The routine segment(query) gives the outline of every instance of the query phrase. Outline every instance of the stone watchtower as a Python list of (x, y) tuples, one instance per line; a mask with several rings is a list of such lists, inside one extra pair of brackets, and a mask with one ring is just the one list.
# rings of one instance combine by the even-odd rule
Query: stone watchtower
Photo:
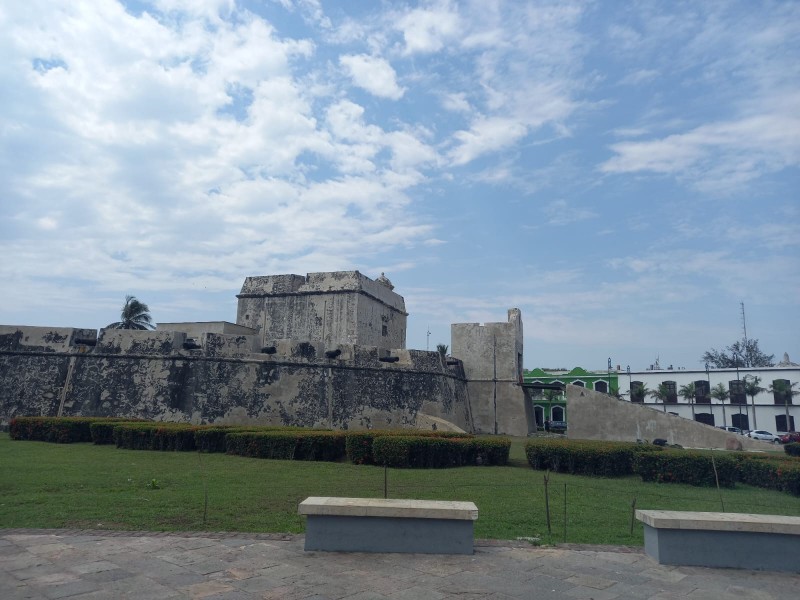
[(393, 292), (393, 285), (383, 274), (376, 281), (356, 271), (310, 273), (305, 276), (295, 274), (247, 277), (238, 296), (237, 324), (255, 329), (262, 345), (274, 340), (287, 339), (302, 341), (322, 341), (327, 347), (339, 344), (355, 344), (390, 349), (405, 349), (407, 316), (403, 297)]

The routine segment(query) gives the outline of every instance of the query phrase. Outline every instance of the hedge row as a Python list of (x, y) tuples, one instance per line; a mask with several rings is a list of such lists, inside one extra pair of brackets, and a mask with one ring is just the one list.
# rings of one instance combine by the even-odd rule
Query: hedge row
[(510, 440), (506, 438), (462, 438), (407, 435), (377, 436), (372, 443), (372, 455), (375, 463), (393, 467), (409, 468), (439, 468), (481, 465), (506, 465), (510, 448)]
[(784, 450), (787, 455), (795, 457), (800, 457), (800, 443), (795, 442), (784, 445)]
[(528, 440), (525, 449), (528, 462), (535, 469), (547, 469), (557, 472), (593, 476), (616, 477), (635, 474), (636, 458), (643, 454), (655, 454), (663, 451), (659, 446), (621, 442), (589, 441), (576, 441), (555, 439)]
[(384, 464), (380, 461), (376, 461), (373, 455), (373, 441), (378, 437), (392, 436), (426, 438), (441, 438), (474, 439), (473, 434), (441, 431), (379, 430), (362, 431), (348, 432), (346, 439), (346, 453), (348, 460), (354, 464)]
[(345, 457), (345, 433), (339, 431), (291, 430), (277, 430), (265, 432), (229, 432), (225, 437), (228, 454), (257, 458), (317, 461), (337, 461)]
[(619, 442), (602, 442), (555, 440), (531, 440), (526, 445), (526, 455), (531, 466), (536, 469), (547, 469), (581, 475), (612, 476), (638, 475), (646, 482), (681, 483), (700, 486), (715, 486), (718, 480), (720, 486), (732, 487), (738, 482), (753, 486), (789, 492), (800, 496), (800, 460), (795, 458), (746, 453), (713, 452), (661, 449), (656, 446)]
[(69, 443), (92, 442), (91, 426), (96, 423), (117, 424), (130, 421), (132, 419), (93, 417), (18, 417), (11, 419), (9, 425), (9, 431), (11, 439), (18, 440), (41, 441), (56, 443)]

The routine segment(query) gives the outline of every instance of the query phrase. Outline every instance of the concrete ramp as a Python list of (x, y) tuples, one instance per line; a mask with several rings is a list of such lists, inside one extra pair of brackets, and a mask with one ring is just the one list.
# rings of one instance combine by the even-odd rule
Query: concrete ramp
[(671, 414), (658, 411), (650, 407), (621, 400), (579, 386), (567, 385), (566, 393), (568, 426), (567, 437), (573, 439), (585, 439), (634, 442), (638, 439), (650, 441), (657, 438), (666, 439), (669, 444), (677, 444), (687, 448), (713, 448), (726, 449), (726, 444), (741, 442), (743, 450), (762, 451), (776, 450), (776, 445), (756, 440)]

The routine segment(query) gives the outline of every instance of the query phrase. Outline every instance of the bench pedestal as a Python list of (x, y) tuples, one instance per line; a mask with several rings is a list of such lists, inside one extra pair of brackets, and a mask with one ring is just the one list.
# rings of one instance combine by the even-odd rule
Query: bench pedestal
[(800, 517), (730, 513), (708, 513), (696, 512), (636, 510), (636, 516), (644, 525), (645, 552), (661, 564), (800, 572)]
[(308, 498), (300, 504), (299, 513), (307, 516), (305, 550), (365, 552), (431, 553), (440, 554), (473, 554), (473, 524), (477, 516), (477, 507), (471, 502), (397, 500), (341, 498)]

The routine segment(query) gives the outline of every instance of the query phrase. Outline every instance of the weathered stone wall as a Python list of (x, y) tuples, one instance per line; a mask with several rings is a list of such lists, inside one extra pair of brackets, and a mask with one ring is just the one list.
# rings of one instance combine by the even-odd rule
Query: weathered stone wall
[(725, 448), (729, 440), (741, 443), (745, 450), (775, 450), (773, 445), (677, 416), (635, 403), (620, 400), (579, 386), (566, 385), (568, 427), (567, 434), (568, 438), (634, 442), (638, 439), (650, 441), (657, 438), (665, 439), (670, 444), (678, 444), (687, 448)]
[(507, 322), (480, 324), (476, 323), (456, 324), (451, 325), (451, 355), (463, 362), (474, 425), (477, 432), (517, 435), (524, 436), (535, 429), (531, 406), (521, 385), (522, 378), (523, 329), (520, 309), (509, 309)]
[(237, 324), (255, 329), (261, 337), (262, 344), (272, 339), (292, 339), (306, 341), (323, 341), (327, 344), (355, 344), (385, 348), (405, 348), (407, 315), (403, 298), (388, 287), (363, 275), (357, 271), (327, 273), (311, 273), (306, 276), (296, 275), (280, 275), (247, 277), (238, 296)]
[[(77, 343), (76, 339), (93, 341), (97, 332), (84, 330), (8, 327), (0, 329), (0, 424), (16, 415), (119, 416), (200, 423), (271, 424), (357, 428), (412, 427), (420, 413), (445, 420), (469, 432), (472, 428), (462, 365), (443, 365), (438, 353), (400, 349), (396, 351), (345, 344), (335, 346), (292, 340), (267, 340), (263, 343), (273, 354), (260, 353), (262, 342), (257, 336), (206, 333), (199, 337), (198, 347), (184, 345), (187, 336), (184, 332), (102, 330), (93, 347)], [(398, 359), (393, 363), (379, 360), (390, 355)]]

